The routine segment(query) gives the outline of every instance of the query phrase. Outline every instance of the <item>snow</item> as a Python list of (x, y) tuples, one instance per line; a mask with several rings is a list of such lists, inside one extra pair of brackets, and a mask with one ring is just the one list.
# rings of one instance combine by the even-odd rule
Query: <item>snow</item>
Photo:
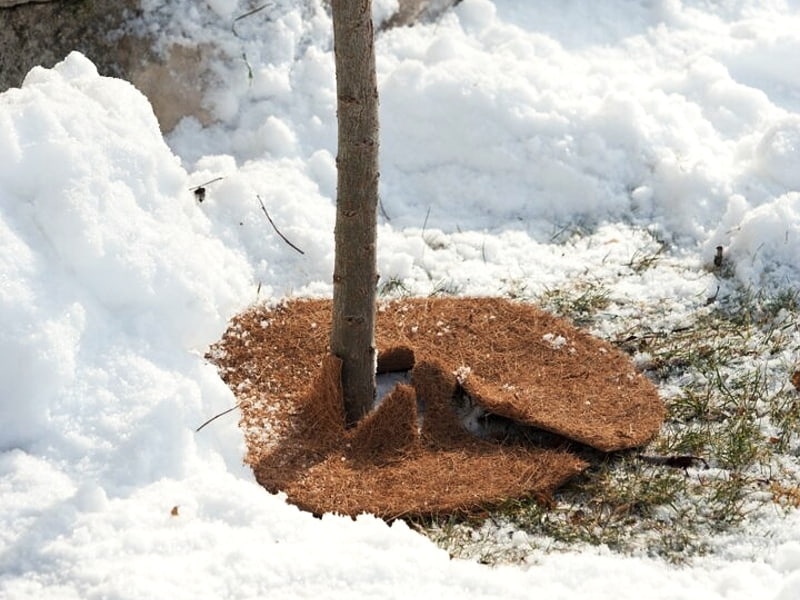
[[(715, 541), (715, 553), (679, 568), (642, 556), (620, 556), (600, 547), (553, 554), (531, 548), (526, 565), (493, 567), (455, 559), (401, 522), (388, 525), (370, 516), (314, 518), (259, 488), (242, 464), (243, 440), (232, 415), (196, 432), (195, 427), (236, 401), (203, 356), (234, 314), (254, 301), (331, 294), (335, 182), (335, 96), (329, 20), (320, 1), (283, 2), (230, 25), (249, 3), (226, 0), (203, 2), (155, 3), (141, 26), (169, 41), (214, 42), (222, 51), (215, 66), (221, 81), (207, 93), (217, 123), (205, 129), (189, 118), (164, 140), (147, 100), (127, 82), (100, 77), (89, 60), (74, 52), (53, 69), (32, 69), (21, 88), (0, 93), (0, 382), (0, 598), (370, 598), (377, 597), (528, 598), (534, 592), (552, 598), (667, 598), (795, 598), (800, 596), (800, 513), (760, 515), (744, 531)], [(795, 1), (612, 0), (604, 3), (465, 0), (435, 23), (382, 32), (377, 39), (382, 124), (380, 257), (381, 283), (396, 281), (412, 293), (535, 294), (575, 281), (604, 282), (613, 302), (608, 325), (642, 305), (663, 306), (663, 323), (677, 323), (721, 284), (705, 267), (721, 244), (741, 286), (769, 290), (800, 287), (800, 5)], [(670, 248), (655, 267), (638, 273), (627, 265), (640, 253), (658, 249), (662, 239)], [(300, 256), (272, 232), (257, 201), (260, 195), (283, 234), (306, 253)], [(201, 205), (189, 189), (218, 177)], [(397, 2), (375, 2), (375, 19), (386, 19)]]

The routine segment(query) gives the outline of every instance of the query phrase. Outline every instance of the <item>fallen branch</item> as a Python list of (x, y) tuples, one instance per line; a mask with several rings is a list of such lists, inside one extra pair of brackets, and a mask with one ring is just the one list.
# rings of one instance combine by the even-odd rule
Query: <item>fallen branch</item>
[(282, 234), (273, 221), (270, 216), (263, 201), (258, 194), (257, 198), (266, 217), (276, 233), (285, 241), (288, 245), (299, 253), (304, 255), (304, 252), (290, 241)]

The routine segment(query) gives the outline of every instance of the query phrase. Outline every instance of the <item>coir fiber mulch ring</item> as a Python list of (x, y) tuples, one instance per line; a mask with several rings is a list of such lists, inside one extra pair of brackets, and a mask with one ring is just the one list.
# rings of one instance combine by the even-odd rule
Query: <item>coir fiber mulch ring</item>
[[(400, 383), (357, 427), (345, 429), (339, 360), (328, 354), (331, 308), (330, 300), (295, 300), (273, 307), (256, 307), (238, 316), (209, 355), (240, 400), (248, 451), (246, 459), (261, 484), (270, 492), (286, 492), (289, 501), (315, 514), (330, 512), (352, 515), (367, 512), (389, 519), (409, 515), (467, 513), (482, 510), (511, 498), (548, 498), (553, 490), (588, 466), (571, 447), (572, 442), (606, 452), (644, 445), (658, 432), (665, 411), (653, 385), (635, 370), (629, 359), (616, 348), (533, 306), (494, 298), (399, 299), (379, 305), (377, 326), (378, 372), (411, 371), (410, 385)], [(533, 435), (500, 440), (479, 438), (463, 428), (464, 411), (484, 412)]]

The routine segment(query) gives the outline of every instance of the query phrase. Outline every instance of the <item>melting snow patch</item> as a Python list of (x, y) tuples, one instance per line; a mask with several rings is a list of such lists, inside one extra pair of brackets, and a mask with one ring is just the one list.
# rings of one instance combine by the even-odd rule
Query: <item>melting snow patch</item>
[(565, 346), (567, 342), (566, 338), (562, 336), (551, 333), (544, 334), (542, 338), (550, 347), (556, 350), (559, 350)]

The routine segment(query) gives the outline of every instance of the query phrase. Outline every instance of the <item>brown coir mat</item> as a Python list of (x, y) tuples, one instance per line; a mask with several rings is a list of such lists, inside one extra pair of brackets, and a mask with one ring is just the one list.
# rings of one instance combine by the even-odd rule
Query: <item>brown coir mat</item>
[[(256, 307), (236, 317), (220, 342), (208, 354), (239, 399), (247, 446), (247, 459), (260, 483), (271, 492), (285, 492), (291, 502), (316, 514), (331, 512), (353, 515), (369, 512), (388, 519), (408, 515), (467, 513), (481, 510), (511, 498), (548, 498), (554, 489), (588, 466), (566, 443), (570, 440), (605, 452), (643, 445), (657, 433), (665, 412), (653, 385), (636, 371), (628, 358), (614, 347), (531, 305), (491, 298), (398, 299), (379, 305), (377, 327), (378, 371), (411, 370), (411, 385), (400, 385), (354, 428), (345, 429), (339, 360), (328, 354), (331, 300), (294, 300), (272, 307)], [(497, 441), (481, 439), (467, 432), (455, 412), (455, 399), (466, 397), (492, 414), (553, 434), (565, 444), (544, 448), (527, 441)]]

